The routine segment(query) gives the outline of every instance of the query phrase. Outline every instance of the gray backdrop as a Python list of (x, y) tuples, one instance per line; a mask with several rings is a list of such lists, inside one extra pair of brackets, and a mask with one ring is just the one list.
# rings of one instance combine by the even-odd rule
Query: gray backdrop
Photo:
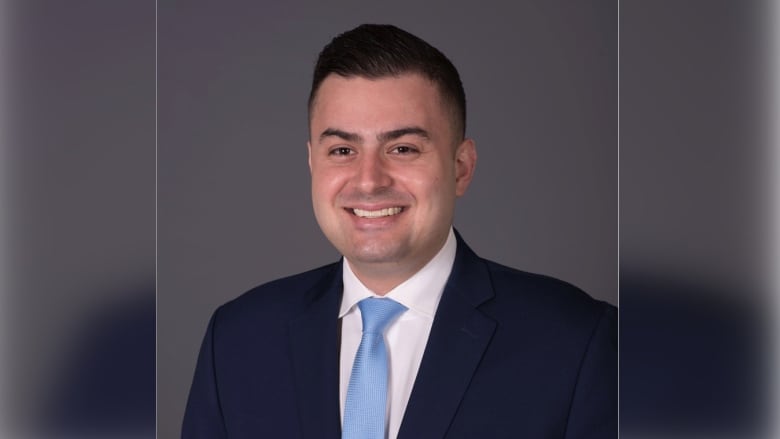
[(475, 180), (456, 210), (456, 226), (473, 249), (482, 256), (524, 270), (555, 276), (581, 287), (595, 297), (617, 304), (618, 269), (617, 200), (617, 3), (542, 0), (490, 5), (479, 2), (341, 2), (290, 1), (283, 5), (266, 2), (182, 2), (158, 1), (158, 164), (157, 361), (158, 437), (177, 437), (198, 349), (210, 314), (220, 304), (259, 284), (334, 261), (339, 256), (320, 233), (311, 211), (305, 143), (307, 139), (306, 103), (313, 65), (319, 50), (335, 35), (364, 22), (393, 23), (416, 34), (442, 50), (460, 71), (468, 99), (468, 135), (476, 140), (479, 157)]

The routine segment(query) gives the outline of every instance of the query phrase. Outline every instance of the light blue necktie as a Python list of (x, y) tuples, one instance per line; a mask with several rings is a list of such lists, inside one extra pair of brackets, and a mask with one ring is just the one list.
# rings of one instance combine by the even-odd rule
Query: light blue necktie
[(387, 325), (408, 308), (390, 299), (367, 298), (358, 303), (361, 313), (363, 332), (359, 348), (354, 361), (347, 393), (345, 406), (342, 439), (385, 439), (388, 369), (387, 352), (383, 333)]

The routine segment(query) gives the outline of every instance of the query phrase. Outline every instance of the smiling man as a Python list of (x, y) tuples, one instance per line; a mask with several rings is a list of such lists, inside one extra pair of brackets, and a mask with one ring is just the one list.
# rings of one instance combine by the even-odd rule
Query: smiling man
[(184, 421), (184, 438), (446, 438), (600, 438), (617, 436), (617, 391), (616, 308), (595, 300), (573, 286), (551, 278), (525, 273), (477, 257), (452, 227), (456, 199), (465, 193), (474, 174), (477, 157), (474, 141), (466, 137), (465, 96), (457, 70), (443, 54), (419, 38), (391, 25), (364, 25), (338, 36), (322, 50), (316, 66), (309, 104), (310, 137), (308, 144), (314, 213), (324, 234), (344, 257), (335, 264), (260, 286), (219, 308), (212, 317), (199, 357)]
[(406, 72), (390, 77), (371, 78), (330, 75), (322, 82), (311, 105), (311, 138), (309, 152), (314, 210), (318, 222), (326, 236), (344, 256), (359, 279), (376, 294), (383, 295), (415, 274), (439, 252), (448, 236), (453, 217), (455, 198), (465, 192), (473, 174), (476, 161), (474, 141), (463, 138), (436, 84), (419, 73)]

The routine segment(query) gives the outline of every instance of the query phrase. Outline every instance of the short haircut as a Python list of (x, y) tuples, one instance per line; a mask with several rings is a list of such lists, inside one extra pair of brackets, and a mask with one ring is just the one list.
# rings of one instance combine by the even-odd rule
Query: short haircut
[(418, 37), (393, 25), (363, 24), (334, 38), (320, 53), (314, 71), (308, 106), (310, 115), (319, 88), (327, 76), (334, 74), (344, 77), (360, 77), (376, 79), (411, 73), (419, 74), (436, 84), (443, 99), (443, 104), (452, 109), (454, 132), (464, 137), (466, 124), (466, 106), (465, 93), (457, 70), (448, 58), (437, 49)]

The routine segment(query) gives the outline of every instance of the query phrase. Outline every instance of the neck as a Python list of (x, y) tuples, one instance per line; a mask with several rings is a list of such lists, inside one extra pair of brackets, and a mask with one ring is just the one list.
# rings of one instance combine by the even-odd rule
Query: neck
[(374, 264), (362, 264), (349, 261), (350, 267), (357, 278), (371, 291), (380, 296), (384, 296), (390, 291), (410, 278), (421, 269), (423, 268), (428, 261), (411, 267), (387, 266), (383, 266), (379, 267)]
[(439, 254), (445, 246), (449, 233), (444, 238), (436, 251), (431, 254), (425, 255), (413, 261), (395, 262), (397, 261), (385, 262), (365, 262), (348, 259), (349, 267), (355, 275), (363, 284), (367, 288), (379, 296), (383, 296), (416, 274)]

